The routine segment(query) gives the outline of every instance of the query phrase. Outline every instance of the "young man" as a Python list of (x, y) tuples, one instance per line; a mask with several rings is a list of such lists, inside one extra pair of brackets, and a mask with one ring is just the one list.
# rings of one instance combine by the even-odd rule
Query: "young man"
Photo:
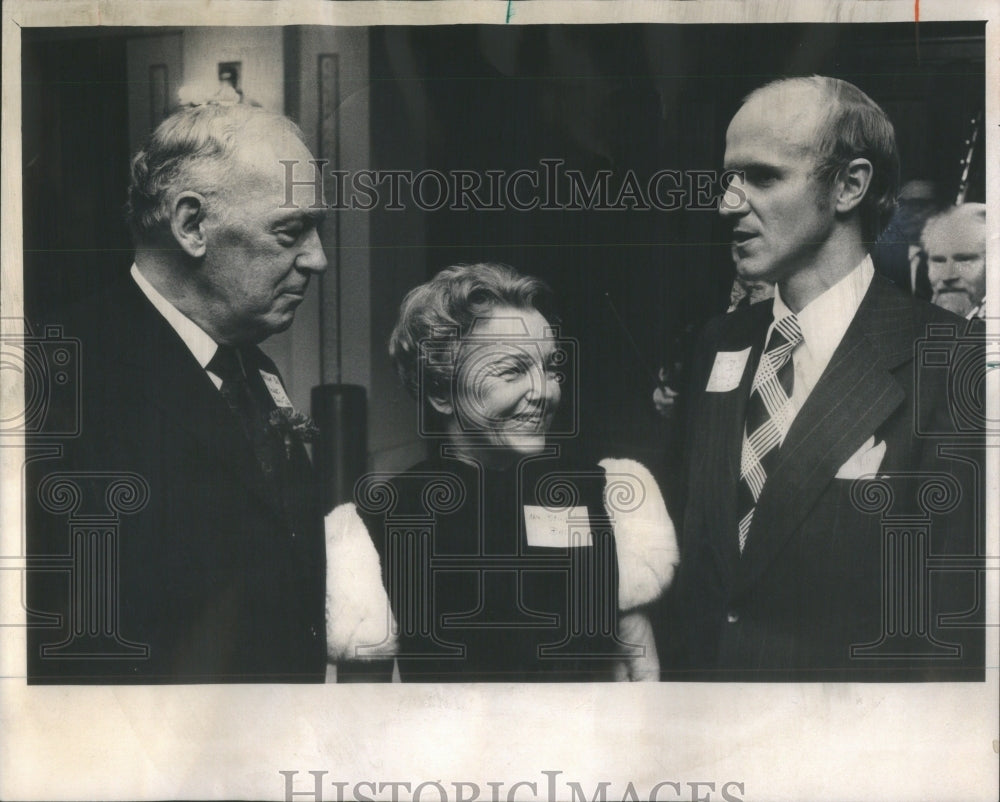
[[(882, 110), (856, 87), (840, 80), (817, 76), (776, 81), (751, 93), (733, 119), (726, 137), (725, 168), (739, 172), (720, 202), (720, 211), (733, 226), (732, 253), (740, 277), (777, 283), (775, 298), (714, 320), (706, 327), (694, 362), (682, 555), (674, 596), (675, 623), (666, 637), (678, 668), (700, 679), (837, 680), (960, 678), (967, 666), (982, 666), (982, 630), (973, 626), (945, 629), (939, 615), (962, 616), (980, 604), (974, 572), (927, 572), (927, 556), (976, 554), (979, 476), (970, 461), (939, 453), (940, 432), (954, 432), (946, 371), (923, 371), (915, 360), (915, 346), (938, 325), (954, 329), (947, 346), (954, 349), (964, 321), (904, 294), (874, 273), (868, 250), (892, 213), (899, 163), (891, 124)], [(924, 486), (946, 488), (947, 500), (930, 498)], [(893, 520), (909, 521), (910, 530), (892, 529)], [(899, 593), (900, 583), (913, 581), (910, 591)], [(896, 560), (903, 551), (914, 562)]]

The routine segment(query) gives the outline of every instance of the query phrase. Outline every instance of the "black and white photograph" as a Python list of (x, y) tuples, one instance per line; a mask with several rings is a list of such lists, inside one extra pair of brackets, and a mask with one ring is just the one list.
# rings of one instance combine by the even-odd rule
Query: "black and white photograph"
[(21, 3), (5, 8), (3, 90), (1, 705), (5, 722), (0, 797), (14, 799), (545, 800), (994, 799), (998, 778), (998, 307), (995, 262), (996, 7), (986, 3), (839, 3), (835, 14), (795, 2), (782, 11), (688, 0), (656, 4), (521, 2), (208, 3)]

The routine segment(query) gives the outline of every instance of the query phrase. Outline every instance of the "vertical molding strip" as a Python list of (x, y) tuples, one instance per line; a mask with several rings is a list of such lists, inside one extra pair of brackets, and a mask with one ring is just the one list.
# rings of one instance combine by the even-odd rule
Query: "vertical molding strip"
[[(339, 54), (321, 53), (318, 57), (317, 67), (318, 81), (318, 158), (329, 160), (326, 166), (327, 176), (340, 168), (340, 131)], [(328, 231), (332, 224), (334, 247), (332, 253), (332, 263), (327, 272), (320, 277), (321, 282), (332, 276), (335, 296), (333, 339), (334, 368), (332, 380), (339, 385), (342, 381), (343, 368), (342, 357), (342, 300), (340, 267), (341, 223), (339, 210), (333, 207), (324, 225)], [(325, 384), (328, 378), (326, 369), (327, 339), (331, 335), (326, 324), (327, 303), (320, 306), (320, 381)], [(328, 207), (339, 206), (343, 200), (337, 197), (332, 205), (328, 193), (324, 199)], [(326, 298), (323, 283), (320, 283), (321, 297)]]

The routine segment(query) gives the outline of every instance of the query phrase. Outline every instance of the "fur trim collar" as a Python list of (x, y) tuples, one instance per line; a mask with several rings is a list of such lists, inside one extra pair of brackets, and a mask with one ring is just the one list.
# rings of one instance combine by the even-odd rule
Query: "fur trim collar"
[(367, 530), (353, 503), (339, 505), (325, 519), (327, 557), (326, 624), (328, 657), (331, 661), (388, 658), (397, 652), (397, 627), (382, 580), (380, 559)]
[(675, 531), (656, 481), (645, 467), (636, 461), (627, 459), (603, 459), (599, 464), (606, 472), (604, 506), (613, 524), (619, 567), (619, 609), (628, 610), (655, 600), (671, 583), (679, 557)]

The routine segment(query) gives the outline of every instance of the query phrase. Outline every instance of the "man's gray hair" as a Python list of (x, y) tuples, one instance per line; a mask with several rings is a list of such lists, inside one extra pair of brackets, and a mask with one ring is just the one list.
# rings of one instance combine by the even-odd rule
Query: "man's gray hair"
[(921, 235), (921, 246), (925, 251), (928, 238), (936, 229), (953, 220), (957, 221), (966, 220), (981, 223), (985, 231), (986, 219), (986, 205), (982, 203), (969, 202), (956, 206), (951, 206), (928, 218), (924, 225)]
[(238, 167), (236, 157), (241, 147), (249, 142), (273, 139), (275, 135), (290, 134), (304, 143), (304, 135), (295, 123), (281, 115), (250, 105), (209, 103), (179, 110), (163, 121), (152, 134), (147, 144), (132, 158), (130, 183), (126, 208), (126, 220), (137, 242), (144, 241), (167, 224), (171, 215), (170, 202), (171, 190), (192, 190), (209, 197), (215, 196)]

